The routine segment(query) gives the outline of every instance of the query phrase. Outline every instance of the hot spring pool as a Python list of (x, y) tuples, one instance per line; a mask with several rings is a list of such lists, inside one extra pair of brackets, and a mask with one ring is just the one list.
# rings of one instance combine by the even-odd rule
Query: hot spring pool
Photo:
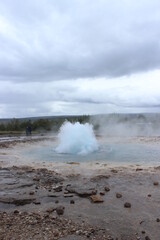
[(99, 150), (86, 155), (68, 154), (56, 153), (57, 142), (49, 142), (44, 144), (38, 145), (34, 145), (21, 151), (21, 154), (31, 161), (36, 161), (57, 162), (65, 162), (63, 163), (70, 162), (96, 162), (113, 163), (122, 164), (120, 163), (129, 164), (137, 164), (156, 165), (160, 164), (160, 151), (159, 146), (154, 144), (136, 143), (103, 143), (102, 140), (99, 144)]

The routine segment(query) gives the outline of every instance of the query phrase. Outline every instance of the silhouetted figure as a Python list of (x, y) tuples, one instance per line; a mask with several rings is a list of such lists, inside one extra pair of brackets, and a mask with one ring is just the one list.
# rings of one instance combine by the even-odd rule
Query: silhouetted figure
[(31, 126), (27, 126), (26, 129), (26, 136), (30, 136), (32, 132)]

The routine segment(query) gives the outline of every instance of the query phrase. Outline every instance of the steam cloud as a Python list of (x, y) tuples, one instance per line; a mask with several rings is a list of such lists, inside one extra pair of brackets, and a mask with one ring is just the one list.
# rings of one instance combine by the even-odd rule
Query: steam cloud
[(59, 140), (59, 144), (55, 151), (58, 153), (63, 153), (74, 154), (85, 155), (87, 154), (98, 150), (98, 145), (94, 134), (93, 127), (92, 125), (87, 123), (85, 124), (81, 124), (78, 122), (74, 123), (66, 122), (61, 126), (58, 136)]

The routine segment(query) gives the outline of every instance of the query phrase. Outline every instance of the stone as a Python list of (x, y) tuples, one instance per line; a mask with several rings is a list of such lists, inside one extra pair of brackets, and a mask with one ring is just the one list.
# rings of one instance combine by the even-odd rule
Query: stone
[(131, 203), (127, 202), (124, 204), (125, 209), (126, 208), (131, 208)]
[(19, 211), (18, 210), (14, 210), (14, 214), (19, 214)]
[(145, 240), (152, 240), (147, 236), (146, 235)]
[(136, 168), (136, 171), (142, 171), (144, 169), (142, 168)]
[(65, 207), (63, 206), (58, 206), (56, 209), (56, 211), (58, 215), (63, 215), (64, 213), (64, 211)]
[(73, 197), (73, 194), (64, 194), (63, 196), (66, 198), (70, 198)]
[(111, 189), (107, 186), (104, 188), (106, 192), (109, 192), (110, 190)]
[(28, 195), (34, 195), (34, 191), (32, 191), (28, 193), (30, 194)]
[(74, 204), (76, 202), (74, 200), (70, 200), (70, 204)]
[(106, 194), (104, 192), (100, 192), (100, 196), (101, 194), (102, 196)]
[(40, 205), (42, 203), (40, 201), (36, 200), (32, 202), (36, 205)]
[(116, 193), (116, 197), (118, 198), (122, 198), (122, 194), (120, 193)]
[(8, 204), (13, 204), (17, 206), (21, 206), (32, 203), (34, 200), (35, 202), (35, 198), (23, 198), (19, 199), (11, 198), (8, 198), (4, 199), (0, 199), (0, 202)]
[(58, 186), (52, 189), (56, 192), (61, 192), (63, 187), (64, 186)]
[(159, 184), (160, 183), (156, 181), (152, 184), (155, 186), (158, 186)]
[(155, 220), (158, 222), (160, 222), (160, 219), (158, 218)]
[(118, 173), (118, 171), (114, 169), (112, 169), (111, 172), (114, 173)]
[(97, 190), (93, 188), (88, 188), (90, 189), (86, 188), (80, 188), (76, 186), (67, 186), (66, 189), (69, 193), (76, 193), (78, 196), (83, 197), (90, 197), (88, 196), (95, 195), (97, 192)]
[(98, 195), (91, 195), (90, 198), (93, 203), (101, 203), (105, 201)]

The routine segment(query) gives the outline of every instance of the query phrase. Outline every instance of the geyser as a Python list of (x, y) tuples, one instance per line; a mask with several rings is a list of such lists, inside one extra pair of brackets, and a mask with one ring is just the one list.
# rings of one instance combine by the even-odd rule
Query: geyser
[(98, 145), (94, 134), (93, 127), (93, 126), (87, 123), (85, 124), (81, 124), (78, 122), (74, 123), (66, 122), (61, 126), (58, 136), (59, 140), (59, 144), (55, 151), (58, 153), (63, 153), (74, 154), (85, 155), (87, 154), (98, 150)]

